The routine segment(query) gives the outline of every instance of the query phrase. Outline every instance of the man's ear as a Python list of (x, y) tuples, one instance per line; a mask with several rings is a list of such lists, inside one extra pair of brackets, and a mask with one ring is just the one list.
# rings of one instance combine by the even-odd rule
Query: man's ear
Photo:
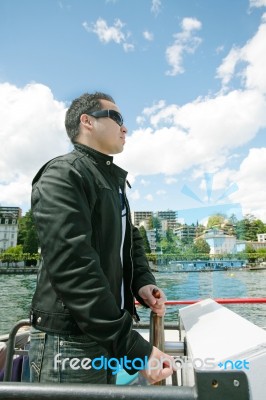
[(80, 120), (81, 124), (88, 128), (93, 126), (92, 121), (87, 114), (83, 114), (80, 116)]

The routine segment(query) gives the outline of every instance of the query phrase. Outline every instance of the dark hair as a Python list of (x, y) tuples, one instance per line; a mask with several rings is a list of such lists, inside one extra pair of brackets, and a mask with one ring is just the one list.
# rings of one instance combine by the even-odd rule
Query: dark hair
[(79, 133), (80, 121), (80, 115), (99, 110), (101, 109), (101, 105), (100, 100), (107, 100), (115, 103), (114, 99), (110, 96), (104, 93), (99, 92), (95, 92), (94, 94), (85, 93), (79, 97), (73, 100), (69, 108), (66, 113), (65, 120), (65, 124), (66, 130), (71, 142), (75, 142), (75, 140)]

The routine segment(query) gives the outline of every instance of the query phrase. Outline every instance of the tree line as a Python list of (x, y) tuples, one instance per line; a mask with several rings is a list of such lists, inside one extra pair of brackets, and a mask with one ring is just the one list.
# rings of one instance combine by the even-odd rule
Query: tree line
[(38, 249), (39, 245), (38, 240), (35, 224), (33, 218), (32, 212), (30, 209), (25, 215), (19, 219), (18, 235), (17, 242), (17, 246), (12, 247), (8, 248), (4, 253), (0, 253), (0, 261), (9, 265), (9, 263), (16, 263), (23, 260), (26, 266), (36, 265), (39, 258)]
[[(228, 235), (235, 236), (237, 240), (250, 241), (257, 241), (257, 235), (266, 233), (266, 224), (259, 219), (250, 214), (246, 215), (242, 220), (238, 220), (234, 214), (229, 218), (222, 214), (215, 214), (208, 218), (207, 226), (197, 223), (191, 224), (191, 228), (195, 230), (195, 235), (178, 239), (173, 230), (168, 229), (162, 237), (161, 233), (161, 221), (156, 217), (151, 217), (147, 222), (147, 230), (155, 230), (156, 250), (154, 252), (162, 258), (166, 257), (171, 260), (177, 258), (181, 260), (198, 259), (210, 259), (210, 245), (200, 236), (208, 229), (214, 229), (221, 230)], [(251, 243), (246, 245), (245, 250), (236, 254), (222, 254), (220, 258), (237, 258), (241, 260), (247, 260), (250, 262), (254, 262), (259, 259), (266, 259), (266, 249), (255, 250)], [(150, 245), (147, 236), (147, 231), (142, 225), (139, 229), (144, 241), (145, 252), (149, 255), (149, 259), (154, 261), (155, 256), (151, 254)], [(185, 227), (190, 228), (185, 224), (177, 224), (177, 227)]]
[[(156, 254), (172, 256), (172, 258), (188, 259), (204, 257), (209, 258), (210, 247), (206, 241), (200, 237), (206, 229), (206, 226), (196, 222), (190, 226), (195, 227), (195, 235), (197, 239), (195, 242), (193, 237), (184, 238), (179, 240), (171, 229), (166, 230), (165, 234), (161, 236), (161, 220), (157, 217), (152, 217), (148, 220), (147, 229), (154, 229), (156, 244)], [(24, 216), (20, 218), (19, 223), (17, 246), (9, 248), (5, 252), (0, 254), (0, 261), (5, 262), (12, 262), (25, 261), (25, 265), (35, 265), (39, 257), (38, 250), (39, 244), (35, 225), (31, 209)], [(216, 214), (209, 217), (207, 225), (207, 229), (217, 228), (222, 230), (227, 234), (235, 236), (238, 240), (253, 241), (257, 241), (257, 234), (266, 233), (266, 224), (249, 213), (242, 220), (238, 220), (234, 214), (229, 218), (222, 214)], [(251, 244), (247, 244), (245, 251), (237, 255), (237, 257), (245, 257), (252, 261), (257, 259), (266, 257), (266, 250), (262, 249), (255, 251)], [(143, 238), (145, 251), (148, 255), (152, 254), (145, 227), (141, 226), (139, 230)], [(230, 254), (222, 256), (230, 257)], [(150, 255), (150, 260), (154, 257)], [(180, 227), (185, 225), (178, 224)]]

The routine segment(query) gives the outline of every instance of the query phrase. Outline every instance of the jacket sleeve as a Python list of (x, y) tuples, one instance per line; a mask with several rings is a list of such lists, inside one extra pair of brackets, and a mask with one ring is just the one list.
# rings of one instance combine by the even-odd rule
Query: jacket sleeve
[[(125, 356), (130, 360), (136, 357), (143, 358), (150, 355), (152, 347), (140, 334), (132, 329), (132, 318), (128, 312), (119, 308), (111, 291), (108, 281), (101, 268), (99, 256), (92, 245), (92, 230), (90, 197), (93, 198), (94, 185), (90, 185), (91, 194), (85, 186), (82, 176), (73, 165), (63, 160), (58, 160), (50, 165), (33, 188), (32, 203), (33, 212), (41, 245), (43, 260), (52, 286), (58, 297), (66, 306), (82, 331), (87, 334), (94, 340), (108, 350), (111, 356), (119, 358)], [(133, 369), (128, 373), (134, 373)]]
[(143, 240), (139, 231), (136, 227), (133, 226), (133, 283), (132, 288), (133, 286), (133, 292), (137, 300), (143, 305), (147, 307), (146, 303), (143, 300), (138, 294), (139, 289), (143, 286), (150, 284), (156, 285), (156, 281), (150, 269), (147, 258), (145, 253), (143, 244)]

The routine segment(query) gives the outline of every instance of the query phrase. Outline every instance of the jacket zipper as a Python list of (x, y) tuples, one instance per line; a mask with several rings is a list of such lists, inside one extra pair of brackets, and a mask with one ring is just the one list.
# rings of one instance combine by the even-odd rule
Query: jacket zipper
[(124, 197), (126, 205), (127, 211), (127, 217), (129, 225), (130, 231), (130, 252), (131, 268), (131, 272), (130, 289), (133, 301), (132, 308), (132, 317), (136, 323), (138, 323), (140, 319), (139, 318), (136, 314), (135, 312), (134, 299), (134, 295), (132, 290), (133, 272), (133, 266), (132, 251), (133, 247), (132, 240), (132, 224), (130, 216), (130, 210), (128, 201), (126, 195), (126, 187), (127, 181), (125, 181), (124, 186)]

